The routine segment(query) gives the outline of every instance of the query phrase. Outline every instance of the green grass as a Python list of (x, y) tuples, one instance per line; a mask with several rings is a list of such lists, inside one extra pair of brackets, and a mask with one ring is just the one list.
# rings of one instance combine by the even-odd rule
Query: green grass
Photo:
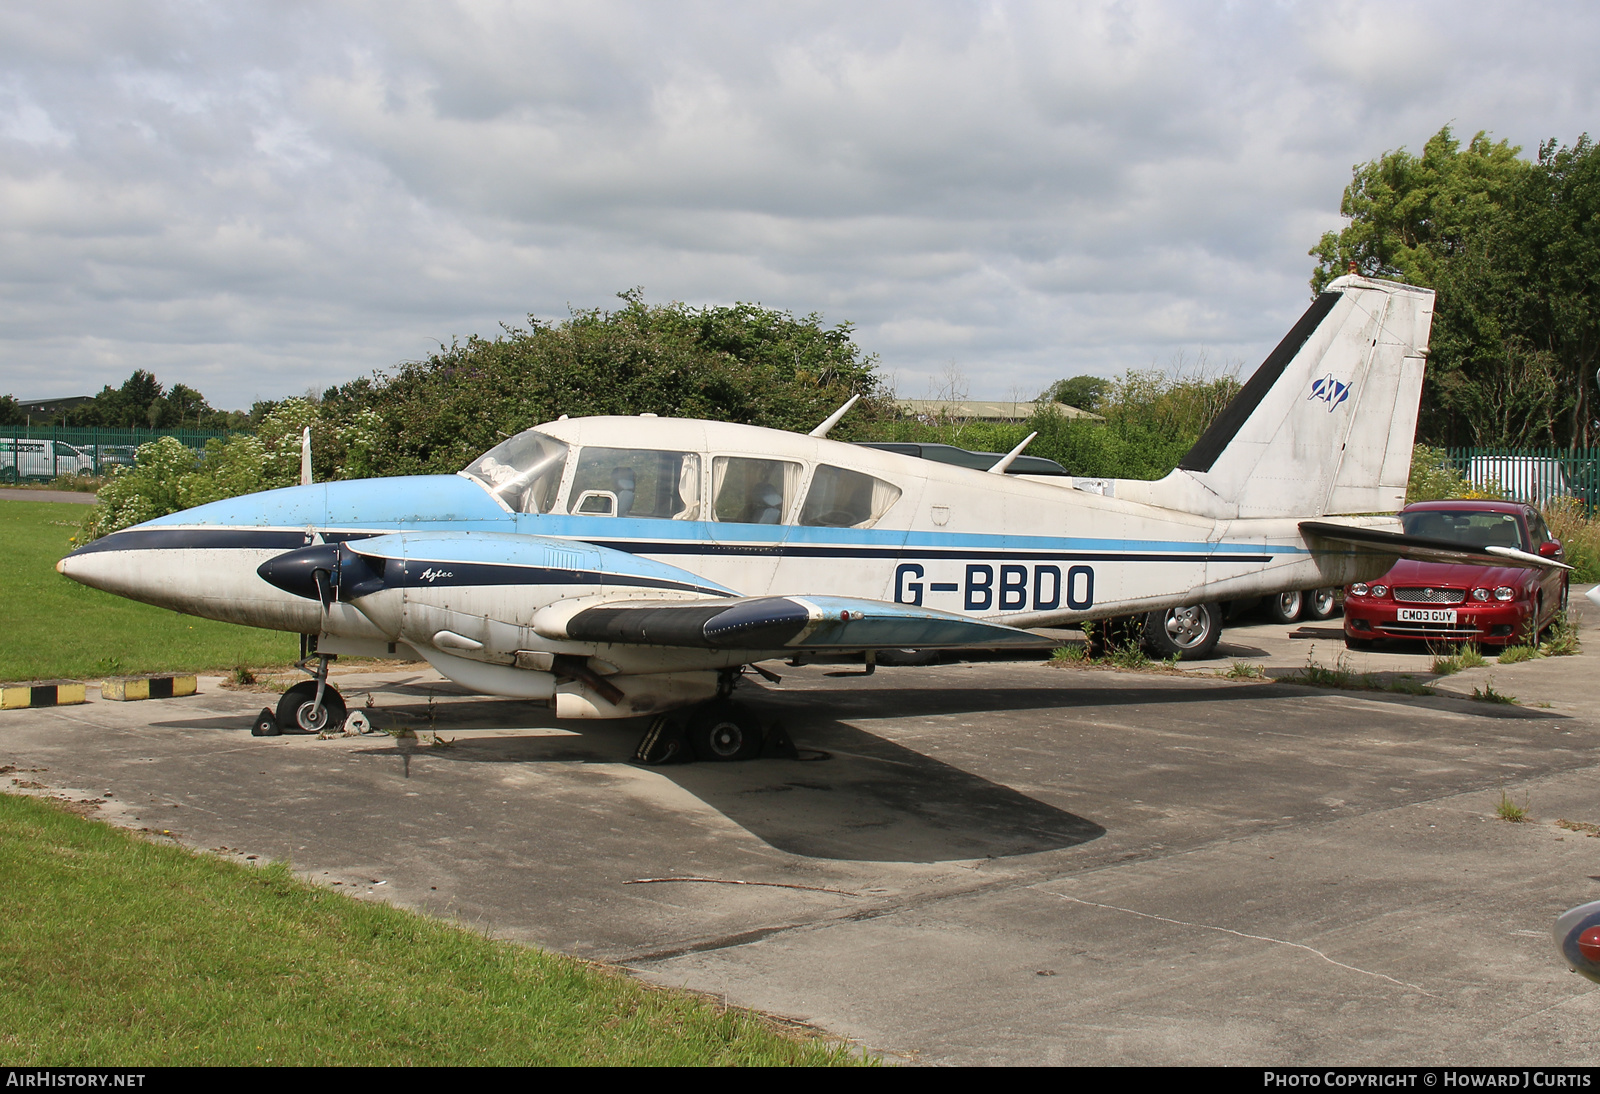
[[(1311, 647), (1305, 667), (1295, 673), (1281, 677), (1281, 682), (1336, 689), (1382, 691), (1409, 695), (1430, 696), (1435, 694), (1430, 687), (1409, 674), (1402, 674), (1386, 682), (1374, 673), (1358, 673), (1349, 668), (1348, 653), (1341, 652), (1332, 668), (1321, 665), (1315, 658), (1315, 647)], [(1433, 671), (1438, 671), (1437, 660)]]
[(1514, 704), (1518, 701), (1515, 696), (1499, 693), (1494, 690), (1491, 682), (1486, 681), (1482, 689), (1474, 688), (1471, 698), (1480, 701), (1501, 704)]
[(252, 868), (144, 840), (37, 800), (0, 793), (0, 1046), (0, 1060), (10, 1066), (307, 1065), (750, 1065), (848, 1063), (854, 1059), (845, 1047), (781, 1031), (758, 1015), (715, 1005), (702, 997), (647, 987), (612, 970), (501, 942), (381, 904), (358, 901), (300, 882), (283, 864)]
[(297, 656), (298, 639), (292, 635), (200, 619), (129, 601), (78, 584), (54, 572), (55, 562), (70, 550), (69, 539), (79, 526), (85, 507), (71, 504), (0, 500), (0, 547), (8, 569), (0, 602), (0, 681), (95, 677), (139, 672), (229, 669), (242, 665), (287, 664)]
[(1496, 808), (1496, 815), (1502, 819), (1512, 823), (1520, 823), (1526, 820), (1529, 814), (1528, 803), (1526, 799), (1520, 805), (1515, 802), (1502, 790), (1500, 801)]
[(1550, 657), (1575, 655), (1581, 649), (1576, 626), (1572, 624), (1567, 613), (1563, 611), (1548, 631), (1546, 639), (1538, 648), (1541, 655)]
[(1052, 652), (1050, 660), (1055, 664), (1082, 664), (1088, 660), (1087, 644), (1075, 644), (1057, 647)]

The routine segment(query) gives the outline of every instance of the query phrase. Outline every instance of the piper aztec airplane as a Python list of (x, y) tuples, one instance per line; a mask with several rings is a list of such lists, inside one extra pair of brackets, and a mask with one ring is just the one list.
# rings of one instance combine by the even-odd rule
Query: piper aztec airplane
[[(558, 718), (619, 718), (684, 710), (673, 732), (703, 759), (737, 759), (760, 753), (761, 734), (727, 696), (741, 671), (764, 660), (885, 649), (1041, 645), (1027, 629), (1158, 610), (1162, 640), (1175, 652), (1213, 645), (1221, 623), (1214, 602), (1375, 579), (1399, 556), (1561, 565), (1500, 546), (1477, 550), (1400, 535), (1393, 513), (1404, 503), (1432, 309), (1432, 291), (1350, 275), (1323, 292), (1174, 471), (1160, 481), (1078, 480), (1018, 449), (992, 463), (945, 446), (855, 445), (825, 439), (849, 403), (807, 436), (735, 424), (645, 416), (563, 419), (514, 435), (456, 475), (325, 482), (218, 501), (117, 532), (82, 547), (57, 564), (74, 581), (181, 612), (315, 637), (316, 678), (292, 689), (258, 732), (338, 726), (346, 708), (325, 677), (331, 656), (422, 657), (449, 679), (480, 693), (547, 701)], [(663, 723), (658, 717), (640, 750), (647, 759)]]

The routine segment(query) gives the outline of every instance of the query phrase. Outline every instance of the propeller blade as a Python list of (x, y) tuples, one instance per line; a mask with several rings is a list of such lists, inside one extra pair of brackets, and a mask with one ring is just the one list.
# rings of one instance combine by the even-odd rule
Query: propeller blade
[(326, 569), (316, 568), (313, 573), (318, 599), (325, 614), (329, 611), (333, 597), (333, 591), (330, 572)]

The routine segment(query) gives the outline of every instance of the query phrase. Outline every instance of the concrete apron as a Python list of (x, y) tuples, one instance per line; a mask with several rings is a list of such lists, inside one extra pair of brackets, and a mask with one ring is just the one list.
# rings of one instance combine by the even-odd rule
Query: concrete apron
[[(824, 666), (784, 671), (783, 685), (740, 690), (826, 759), (640, 769), (625, 762), (643, 727), (635, 723), (558, 724), (529, 703), (476, 698), (416, 669), (337, 678), (353, 710), (372, 696), (378, 725), (418, 729), (425, 740), (251, 738), (250, 716), (274, 696), (224, 691), (210, 679), (189, 699), (4, 712), (0, 760), (11, 788), (100, 800), (101, 817), (221, 854), (284, 859), (317, 883), (452, 919), (495, 936), (627, 965), (643, 977), (809, 1022), (894, 1058), (939, 1063), (1586, 1063), (1595, 1059), (1600, 993), (1559, 964), (1548, 929), (1562, 909), (1600, 896), (1600, 840), (1556, 821), (1600, 823), (1600, 721), (1592, 695), (1596, 654), (1486, 670), (1520, 705), (1014, 663), (881, 669), (871, 678)], [(1216, 672), (1237, 658), (1281, 667), (1305, 663), (1307, 643), (1280, 626), (1231, 630)], [(1494, 817), (1502, 792), (1531, 807), (1531, 822), (1511, 825)]]

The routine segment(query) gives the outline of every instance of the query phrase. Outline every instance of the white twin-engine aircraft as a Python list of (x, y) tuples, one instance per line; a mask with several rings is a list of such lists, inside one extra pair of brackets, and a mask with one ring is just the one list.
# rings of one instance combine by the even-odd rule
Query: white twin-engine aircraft
[(885, 649), (1041, 645), (1026, 629), (1157, 610), (1173, 652), (1213, 645), (1221, 623), (1213, 602), (1374, 579), (1399, 556), (1554, 564), (1504, 547), (1472, 550), (1400, 535), (1392, 514), (1404, 503), (1432, 309), (1432, 291), (1348, 275), (1322, 293), (1176, 469), (1160, 481), (1074, 480), (1056, 464), (1011, 453), (997, 460), (943, 446), (842, 444), (824, 437), (847, 406), (806, 436), (750, 426), (646, 416), (564, 419), (516, 434), (456, 475), (332, 482), (281, 489), (209, 504), (107, 535), (62, 559), (59, 571), (87, 585), (189, 614), (315, 636), (316, 678), (293, 688), (257, 732), (338, 726), (345, 704), (325, 679), (330, 656), (418, 657), (473, 692), (548, 701), (558, 718), (619, 718), (690, 709), (663, 733), (659, 718), (641, 745), (641, 757), (666, 754), (651, 743), (676, 736), (704, 759), (738, 759), (761, 752), (763, 735), (727, 696), (742, 669), (768, 659)]

